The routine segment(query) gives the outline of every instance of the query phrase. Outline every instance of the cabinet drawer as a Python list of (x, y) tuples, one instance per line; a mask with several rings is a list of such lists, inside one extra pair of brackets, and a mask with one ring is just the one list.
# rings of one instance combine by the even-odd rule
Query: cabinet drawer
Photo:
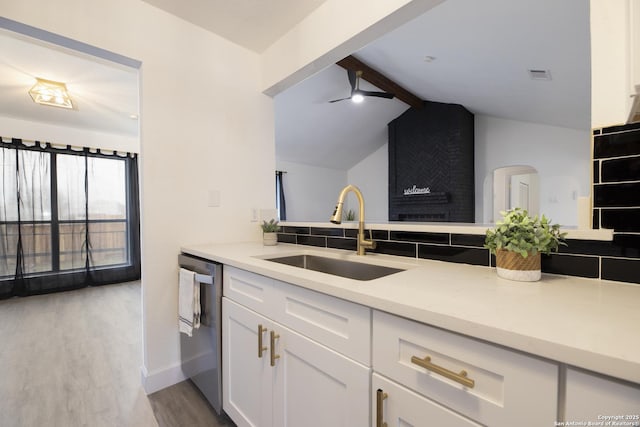
[[(386, 425), (390, 427), (418, 426), (459, 427), (481, 427), (481, 425), (430, 400), (425, 397), (379, 375), (374, 373), (372, 377), (372, 426)], [(378, 391), (387, 395), (383, 400), (378, 401)], [(376, 420), (380, 412), (380, 423)]]
[[(449, 408), (483, 424), (494, 426), (531, 425), (553, 425), (557, 415), (557, 398), (558, 368), (556, 364), (430, 326), (374, 310), (373, 317), (373, 370)], [(447, 372), (436, 372), (438, 368), (428, 368), (415, 364), (430, 356), (430, 366), (437, 365), (452, 374), (447, 377)], [(461, 380), (463, 370), (467, 372), (466, 377), (474, 381), (473, 386), (461, 384), (450, 376)]]
[(626, 422), (630, 425), (640, 425), (640, 384), (634, 384), (625, 382), (612, 378), (574, 368), (568, 368), (566, 378), (565, 421), (583, 420), (595, 423), (603, 421), (603, 416), (612, 415), (620, 415), (622, 418), (612, 419), (619, 422)]
[(277, 297), (275, 308), (274, 320), (328, 347), (365, 365), (370, 367), (371, 329), (371, 309), (367, 307), (324, 294), (279, 281), (274, 280)]
[(247, 307), (268, 317), (272, 317), (275, 298), (274, 291), (274, 280), (270, 278), (233, 267), (225, 265), (223, 268), (223, 295), (228, 297), (234, 301)]

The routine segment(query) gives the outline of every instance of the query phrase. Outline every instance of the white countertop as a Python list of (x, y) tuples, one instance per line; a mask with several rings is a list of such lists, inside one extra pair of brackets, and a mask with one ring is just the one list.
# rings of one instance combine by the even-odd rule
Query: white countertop
[[(268, 247), (258, 243), (195, 245), (181, 248), (184, 252), (260, 274), (418, 321), (536, 355), (634, 382), (640, 384), (640, 285), (626, 284), (618, 282), (543, 274), (540, 282), (517, 282), (499, 278), (493, 268), (374, 254), (358, 257), (351, 251), (304, 247), (280, 243), (276, 246)], [(267, 261), (261, 258), (307, 253), (406, 268), (406, 271), (370, 281), (358, 281)]]

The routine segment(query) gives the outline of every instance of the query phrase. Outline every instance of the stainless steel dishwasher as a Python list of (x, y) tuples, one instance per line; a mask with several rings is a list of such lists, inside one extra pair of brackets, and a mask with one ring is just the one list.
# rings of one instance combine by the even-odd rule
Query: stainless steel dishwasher
[(180, 254), (178, 259), (180, 267), (195, 273), (196, 281), (200, 283), (201, 318), (201, 326), (193, 331), (192, 338), (180, 332), (181, 364), (183, 373), (197, 386), (218, 414), (222, 414), (221, 325), (222, 269), (222, 264), (217, 263), (186, 254)]

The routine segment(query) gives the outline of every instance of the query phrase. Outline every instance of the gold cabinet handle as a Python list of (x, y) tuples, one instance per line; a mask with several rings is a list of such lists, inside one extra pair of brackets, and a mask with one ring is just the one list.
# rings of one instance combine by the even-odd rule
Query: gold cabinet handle
[(459, 383), (469, 388), (473, 388), (475, 384), (474, 380), (467, 377), (467, 373), (465, 370), (461, 370), (459, 373), (454, 372), (443, 367), (431, 363), (431, 357), (427, 356), (422, 359), (416, 356), (412, 356), (411, 359), (412, 363)]
[(263, 327), (260, 323), (258, 326), (258, 358), (262, 358), (263, 352), (267, 350), (267, 346), (263, 346), (263, 333), (267, 331), (268, 329)]
[(387, 423), (384, 421), (383, 408), (383, 402), (389, 395), (379, 388), (376, 393), (376, 427), (387, 427)]
[(275, 360), (281, 357), (280, 356), (280, 355), (275, 354), (275, 340), (279, 338), (280, 336), (273, 331), (271, 331), (270, 334), (270, 364), (271, 366), (275, 366)]

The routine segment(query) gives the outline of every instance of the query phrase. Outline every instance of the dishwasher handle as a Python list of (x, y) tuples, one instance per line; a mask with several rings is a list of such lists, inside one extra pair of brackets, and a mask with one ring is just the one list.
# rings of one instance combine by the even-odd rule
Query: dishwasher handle
[(195, 274), (195, 280), (199, 283), (204, 284), (213, 285), (213, 277), (214, 276), (197, 273), (193, 273)]

